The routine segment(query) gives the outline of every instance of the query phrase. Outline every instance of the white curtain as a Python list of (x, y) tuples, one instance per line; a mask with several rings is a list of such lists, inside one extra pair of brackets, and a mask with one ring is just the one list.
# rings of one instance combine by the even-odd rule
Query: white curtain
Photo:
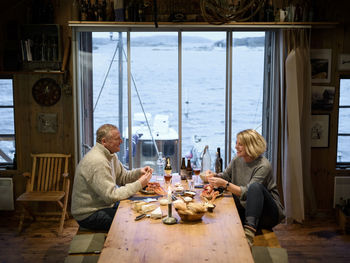
[(279, 118), (280, 122), (280, 135), (279, 137), (280, 149), (278, 158), (281, 176), (283, 196), (286, 214), (287, 222), (295, 221), (302, 222), (305, 218), (305, 212), (310, 213), (314, 213), (316, 206), (314, 195), (314, 191), (311, 182), (310, 163), (311, 147), (310, 132), (311, 110), (311, 73), (309, 39), (310, 29), (290, 29), (278, 31), (275, 41), (276, 54), (275, 59), (275, 70), (279, 73), (274, 83), (279, 89), (279, 97), (278, 101), (280, 112)]

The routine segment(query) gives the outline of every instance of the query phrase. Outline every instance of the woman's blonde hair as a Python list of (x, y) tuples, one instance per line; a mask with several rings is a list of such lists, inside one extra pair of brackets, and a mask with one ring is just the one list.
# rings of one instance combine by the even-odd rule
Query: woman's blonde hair
[(103, 138), (108, 138), (110, 131), (113, 130), (118, 129), (117, 127), (111, 124), (102, 124), (104, 125), (100, 126), (96, 132), (96, 142), (101, 143)]
[(263, 136), (258, 133), (258, 132), (252, 129), (247, 129), (242, 131), (237, 134), (237, 139), (245, 148), (247, 155), (253, 159), (255, 159), (266, 151), (266, 142)]

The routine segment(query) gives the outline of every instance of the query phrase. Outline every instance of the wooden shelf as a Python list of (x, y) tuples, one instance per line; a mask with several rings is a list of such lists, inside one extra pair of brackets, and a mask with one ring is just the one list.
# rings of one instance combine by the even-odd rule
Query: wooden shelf
[(287, 28), (333, 28), (340, 24), (337, 22), (232, 22), (219, 25), (211, 24), (207, 22), (158, 22), (158, 28), (155, 28), (155, 22), (123, 22), (107, 21), (103, 22), (91, 21), (68, 21), (68, 25), (72, 27), (102, 27), (112, 27), (130, 29), (130, 28), (137, 29), (141, 29), (176, 30), (180, 28), (183, 30), (191, 30), (195, 29), (197, 30), (204, 29), (209, 30), (207, 29), (223, 30), (235, 28), (250, 29), (258, 29)]
[(0, 75), (6, 75), (23, 74), (64, 74), (64, 72), (62, 71), (54, 71), (50, 70), (44, 71), (46, 70), (38, 71), (30, 71), (26, 70), (26, 71), (19, 70), (17, 71), (0, 71)]

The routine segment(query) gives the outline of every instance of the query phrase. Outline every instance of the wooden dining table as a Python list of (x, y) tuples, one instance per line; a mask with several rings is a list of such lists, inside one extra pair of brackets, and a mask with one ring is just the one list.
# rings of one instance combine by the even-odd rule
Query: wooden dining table
[[(249, 245), (246, 240), (240, 219), (231, 193), (224, 192), (222, 196), (217, 198), (215, 201), (216, 206), (213, 212), (206, 212), (200, 221), (192, 222), (183, 222), (173, 207), (171, 215), (177, 219), (177, 224), (169, 225), (163, 223), (162, 219), (158, 219), (144, 218), (135, 222), (135, 217), (140, 214), (132, 209), (132, 200), (126, 200), (121, 201), (108, 234), (98, 262), (102, 263), (111, 262), (214, 262), (242, 262), (247, 263), (254, 262)], [(173, 176), (173, 186), (176, 181), (181, 183), (186, 189), (188, 187), (185, 179), (181, 181), (179, 177)], [(200, 201), (200, 194), (203, 189), (195, 188), (196, 194), (195, 198), (196, 203)], [(160, 206), (159, 202), (154, 202), (161, 207), (164, 216), (168, 214), (168, 206)]]

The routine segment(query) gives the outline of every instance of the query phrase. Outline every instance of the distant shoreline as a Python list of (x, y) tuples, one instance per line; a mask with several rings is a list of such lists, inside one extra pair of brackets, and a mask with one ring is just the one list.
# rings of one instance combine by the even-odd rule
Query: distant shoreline
[[(157, 46), (166, 46), (170, 47), (177, 46), (178, 42), (177, 36), (143, 36), (137, 37), (132, 38), (132, 46), (141, 46), (145, 47), (150, 46), (152, 47)], [(201, 43), (201, 46), (225, 48), (226, 46), (226, 40), (215, 41), (202, 37), (183, 36), (183, 44), (187, 45), (188, 44), (197, 43), (195, 44)], [(233, 44), (235, 46), (260, 47), (264, 47), (265, 37), (263, 36), (259, 37), (253, 37), (239, 38), (235, 38)], [(94, 45), (103, 45), (110, 44), (111, 41), (115, 41), (118, 39), (98, 38), (93, 38)], [(125, 42), (127, 40), (124, 38)]]

